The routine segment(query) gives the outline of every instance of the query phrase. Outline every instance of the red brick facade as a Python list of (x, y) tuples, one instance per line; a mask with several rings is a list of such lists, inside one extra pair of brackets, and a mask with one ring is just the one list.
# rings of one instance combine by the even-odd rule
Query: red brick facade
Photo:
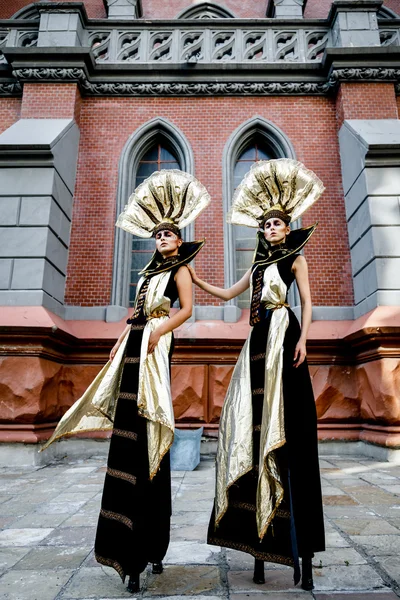
[(390, 83), (343, 83), (340, 87), (337, 98), (337, 113), (338, 127), (340, 127), (345, 119), (398, 119), (398, 113), (394, 85)]
[(0, 102), (0, 134), (7, 129), (20, 118), (21, 106), (21, 98), (3, 98)]
[[(143, 17), (147, 19), (174, 19), (184, 9), (189, 7), (194, 3), (190, 0), (143, 0)], [(238, 18), (264, 18), (266, 14), (267, 0), (226, 0), (221, 4), (228, 9)], [(323, 19), (327, 17), (333, 0), (308, 0), (304, 14), (305, 18), (319, 18)], [(1, 18), (9, 18), (23, 7), (33, 3), (32, 0), (0, 0), (0, 12)], [(106, 18), (106, 12), (103, 0), (68, 0), (71, 1), (84, 2), (89, 18), (96, 19)], [(400, 0), (385, 0), (384, 5), (400, 14)]]
[[(131, 98), (88, 98), (83, 100), (81, 114), (81, 138), (67, 281), (66, 303), (89, 306), (104, 305), (110, 302), (118, 164), (121, 152), (129, 136), (144, 123), (155, 117), (164, 117), (177, 126), (187, 138), (193, 149), (195, 160), (195, 174), (207, 187), (213, 199), (211, 206), (196, 222), (196, 238), (207, 237), (207, 245), (195, 263), (199, 274), (207, 280), (218, 285), (224, 285), (224, 262), (222, 188), (222, 160), (224, 147), (230, 135), (244, 122), (251, 117), (260, 116), (271, 121), (283, 130), (294, 146), (297, 158), (318, 174), (324, 182), (327, 189), (322, 200), (304, 219), (305, 225), (318, 220), (320, 225), (306, 252), (309, 263), (314, 304), (336, 306), (352, 304), (352, 287), (347, 234), (337, 235), (346, 229), (336, 127), (335, 100), (319, 97), (272, 97), (267, 98), (162, 98), (146, 100)], [(220, 303), (207, 295), (197, 292), (196, 304)]]
[(80, 94), (76, 83), (69, 84), (25, 84), (24, 87), (21, 110), (21, 118), (74, 118), (79, 122), (80, 102)]

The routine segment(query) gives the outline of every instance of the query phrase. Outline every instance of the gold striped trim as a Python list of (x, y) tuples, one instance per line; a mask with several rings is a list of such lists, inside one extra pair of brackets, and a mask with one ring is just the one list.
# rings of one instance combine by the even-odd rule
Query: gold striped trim
[(140, 361), (140, 357), (126, 357), (125, 359), (125, 363), (133, 364), (135, 363), (139, 363)]
[(256, 512), (256, 506), (252, 504), (244, 502), (236, 501), (232, 501), (228, 504), (233, 508), (237, 508), (246, 510), (254, 512)]
[(131, 330), (143, 330), (145, 326), (145, 324), (132, 324), (131, 326)]
[(136, 441), (138, 436), (137, 435), (135, 432), (126, 431), (126, 430), (117, 429), (113, 429), (113, 434), (115, 435)]
[(132, 530), (133, 528), (133, 521), (127, 517), (118, 513), (112, 512), (114, 511), (109, 511), (102, 508), (100, 511), (100, 515), (105, 518), (108, 519), (114, 520), (120, 522)]
[(128, 473), (127, 473), (107, 467), (107, 469), (106, 473), (110, 476), (124, 480), (135, 485), (136, 483), (136, 477)]
[(95, 558), (98, 563), (107, 566), (114, 568), (120, 576), (123, 581), (124, 581), (126, 575), (121, 565), (116, 560), (110, 559), (103, 557), (95, 552)]
[[(228, 503), (230, 507), (235, 508), (246, 510), (253, 512), (256, 512), (256, 505), (254, 504), (244, 502), (236, 501), (232, 501)], [(276, 512), (275, 517), (284, 518), (290, 518), (290, 511), (278, 508)]]
[(229, 548), (242, 551), (250, 554), (257, 559), (262, 560), (266, 562), (271, 562), (290, 566), (294, 566), (294, 562), (292, 558), (286, 557), (257, 550), (251, 546), (244, 544), (239, 543), (216, 536), (209, 536), (207, 542), (207, 543), (212, 545)]
[(137, 394), (133, 393), (124, 392), (120, 392), (119, 395), (119, 399), (136, 400), (137, 400)]
[(251, 356), (250, 360), (252, 361), (256, 361), (260, 360), (265, 359), (266, 355), (266, 353), (265, 352), (255, 355)]
[(263, 395), (264, 393), (264, 388), (259, 388), (252, 390), (252, 395)]

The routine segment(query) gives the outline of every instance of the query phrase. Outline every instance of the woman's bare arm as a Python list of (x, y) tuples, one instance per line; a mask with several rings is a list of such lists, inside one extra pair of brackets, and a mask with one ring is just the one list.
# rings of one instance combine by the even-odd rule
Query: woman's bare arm
[(227, 289), (221, 288), (207, 283), (199, 278), (194, 270), (191, 266), (188, 266), (193, 282), (196, 285), (208, 293), (223, 300), (227, 301), (239, 295), (248, 289), (250, 285), (250, 281), (251, 267), (240, 280), (231, 287)]
[(120, 335), (116, 343), (112, 349), (108, 358), (112, 361), (118, 349), (131, 327), (129, 323), (124, 329)]
[(301, 305), (301, 334), (295, 350), (294, 360), (295, 364), (294, 366), (297, 367), (304, 362), (306, 355), (306, 342), (308, 331), (312, 321), (312, 309), (311, 296), (308, 273), (308, 268), (306, 260), (303, 256), (299, 255), (295, 260), (292, 267), (296, 280), (300, 295)]
[(178, 270), (175, 276), (175, 279), (177, 286), (180, 305), (180, 309), (176, 313), (154, 330), (151, 334), (149, 339), (148, 350), (149, 353), (153, 352), (161, 336), (174, 330), (187, 320), (192, 314), (193, 299), (192, 298), (192, 281), (191, 276), (186, 266), (182, 266)]

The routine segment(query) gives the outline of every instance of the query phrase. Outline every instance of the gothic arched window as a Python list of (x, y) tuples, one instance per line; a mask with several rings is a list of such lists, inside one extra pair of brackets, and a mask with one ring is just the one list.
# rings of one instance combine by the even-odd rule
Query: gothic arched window
[[(136, 170), (135, 183), (135, 187), (142, 183), (146, 179), (154, 172), (163, 169), (179, 169), (181, 168), (177, 158), (173, 152), (172, 148), (168, 149), (162, 139), (161, 142), (155, 143), (140, 159)], [(136, 293), (136, 288), (139, 278), (139, 273), (146, 265), (149, 261), (154, 251), (154, 239), (140, 238), (132, 235), (131, 264), (129, 298), (129, 306), (133, 306)]]
[[(194, 175), (194, 159), (191, 147), (183, 133), (176, 126), (163, 117), (159, 117), (146, 122), (132, 134), (127, 141), (122, 151), (119, 166), (119, 175), (116, 208), (116, 216), (120, 214), (135, 188), (156, 170), (176, 168)], [(111, 297), (111, 305), (121, 309), (121, 313), (133, 303), (139, 272), (147, 263), (154, 249), (154, 239), (136, 238), (117, 227), (115, 232), (113, 277)], [(193, 228), (190, 224), (183, 233), (192, 239), (193, 233)]]
[(220, 5), (212, 2), (200, 2), (194, 6), (190, 6), (190, 7), (183, 10), (177, 15), (176, 19), (212, 19), (231, 18), (235, 18), (234, 14), (226, 8)]
[[(245, 226), (234, 226), (235, 253), (235, 277), (237, 281), (244, 275), (251, 265), (254, 252), (256, 236), (256, 230)], [(234, 166), (233, 176), (234, 190), (236, 189), (253, 164), (261, 160), (267, 160), (275, 157), (271, 149), (261, 140), (255, 139), (238, 157)], [(249, 308), (249, 290), (248, 290), (238, 298), (238, 304), (239, 308)]]
[[(230, 210), (235, 190), (252, 165), (260, 160), (266, 160), (274, 158), (295, 158), (295, 152), (290, 142), (283, 132), (276, 125), (262, 117), (256, 116), (243, 123), (232, 133), (224, 149), (223, 164), (223, 178), (224, 182), (223, 195), (224, 213), (227, 214)], [(253, 253), (255, 247), (256, 229), (224, 223), (224, 253), (225, 287), (230, 287), (241, 278), (251, 264)], [(238, 318), (239, 314), (238, 308), (249, 308), (249, 291), (238, 298), (227, 302), (229, 309), (225, 311), (229, 315), (228, 320), (232, 321)]]

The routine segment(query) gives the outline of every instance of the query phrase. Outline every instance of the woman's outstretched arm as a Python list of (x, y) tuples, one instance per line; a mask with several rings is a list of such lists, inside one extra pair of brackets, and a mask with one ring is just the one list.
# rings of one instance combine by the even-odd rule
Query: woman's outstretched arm
[(175, 275), (175, 279), (178, 291), (180, 305), (180, 309), (172, 316), (153, 331), (149, 337), (148, 352), (149, 353), (153, 352), (161, 336), (172, 331), (186, 321), (192, 314), (193, 299), (192, 298), (192, 279), (187, 267), (185, 266), (181, 266)]
[(300, 294), (301, 304), (301, 334), (295, 350), (294, 359), (294, 366), (297, 367), (304, 362), (306, 355), (306, 341), (308, 332), (312, 319), (312, 309), (311, 296), (308, 273), (308, 268), (306, 260), (303, 256), (299, 255), (293, 263), (292, 269), (294, 273)]
[(124, 329), (120, 336), (119, 337), (116, 343), (113, 347), (111, 351), (109, 356), (109, 360), (113, 360), (117, 351), (121, 344), (131, 327), (130, 323)]
[(250, 281), (251, 267), (240, 280), (231, 287), (227, 289), (221, 288), (207, 283), (199, 278), (194, 270), (191, 266), (188, 266), (191, 276), (193, 283), (208, 293), (214, 296), (222, 299), (227, 301), (239, 295), (248, 289), (250, 285)]

